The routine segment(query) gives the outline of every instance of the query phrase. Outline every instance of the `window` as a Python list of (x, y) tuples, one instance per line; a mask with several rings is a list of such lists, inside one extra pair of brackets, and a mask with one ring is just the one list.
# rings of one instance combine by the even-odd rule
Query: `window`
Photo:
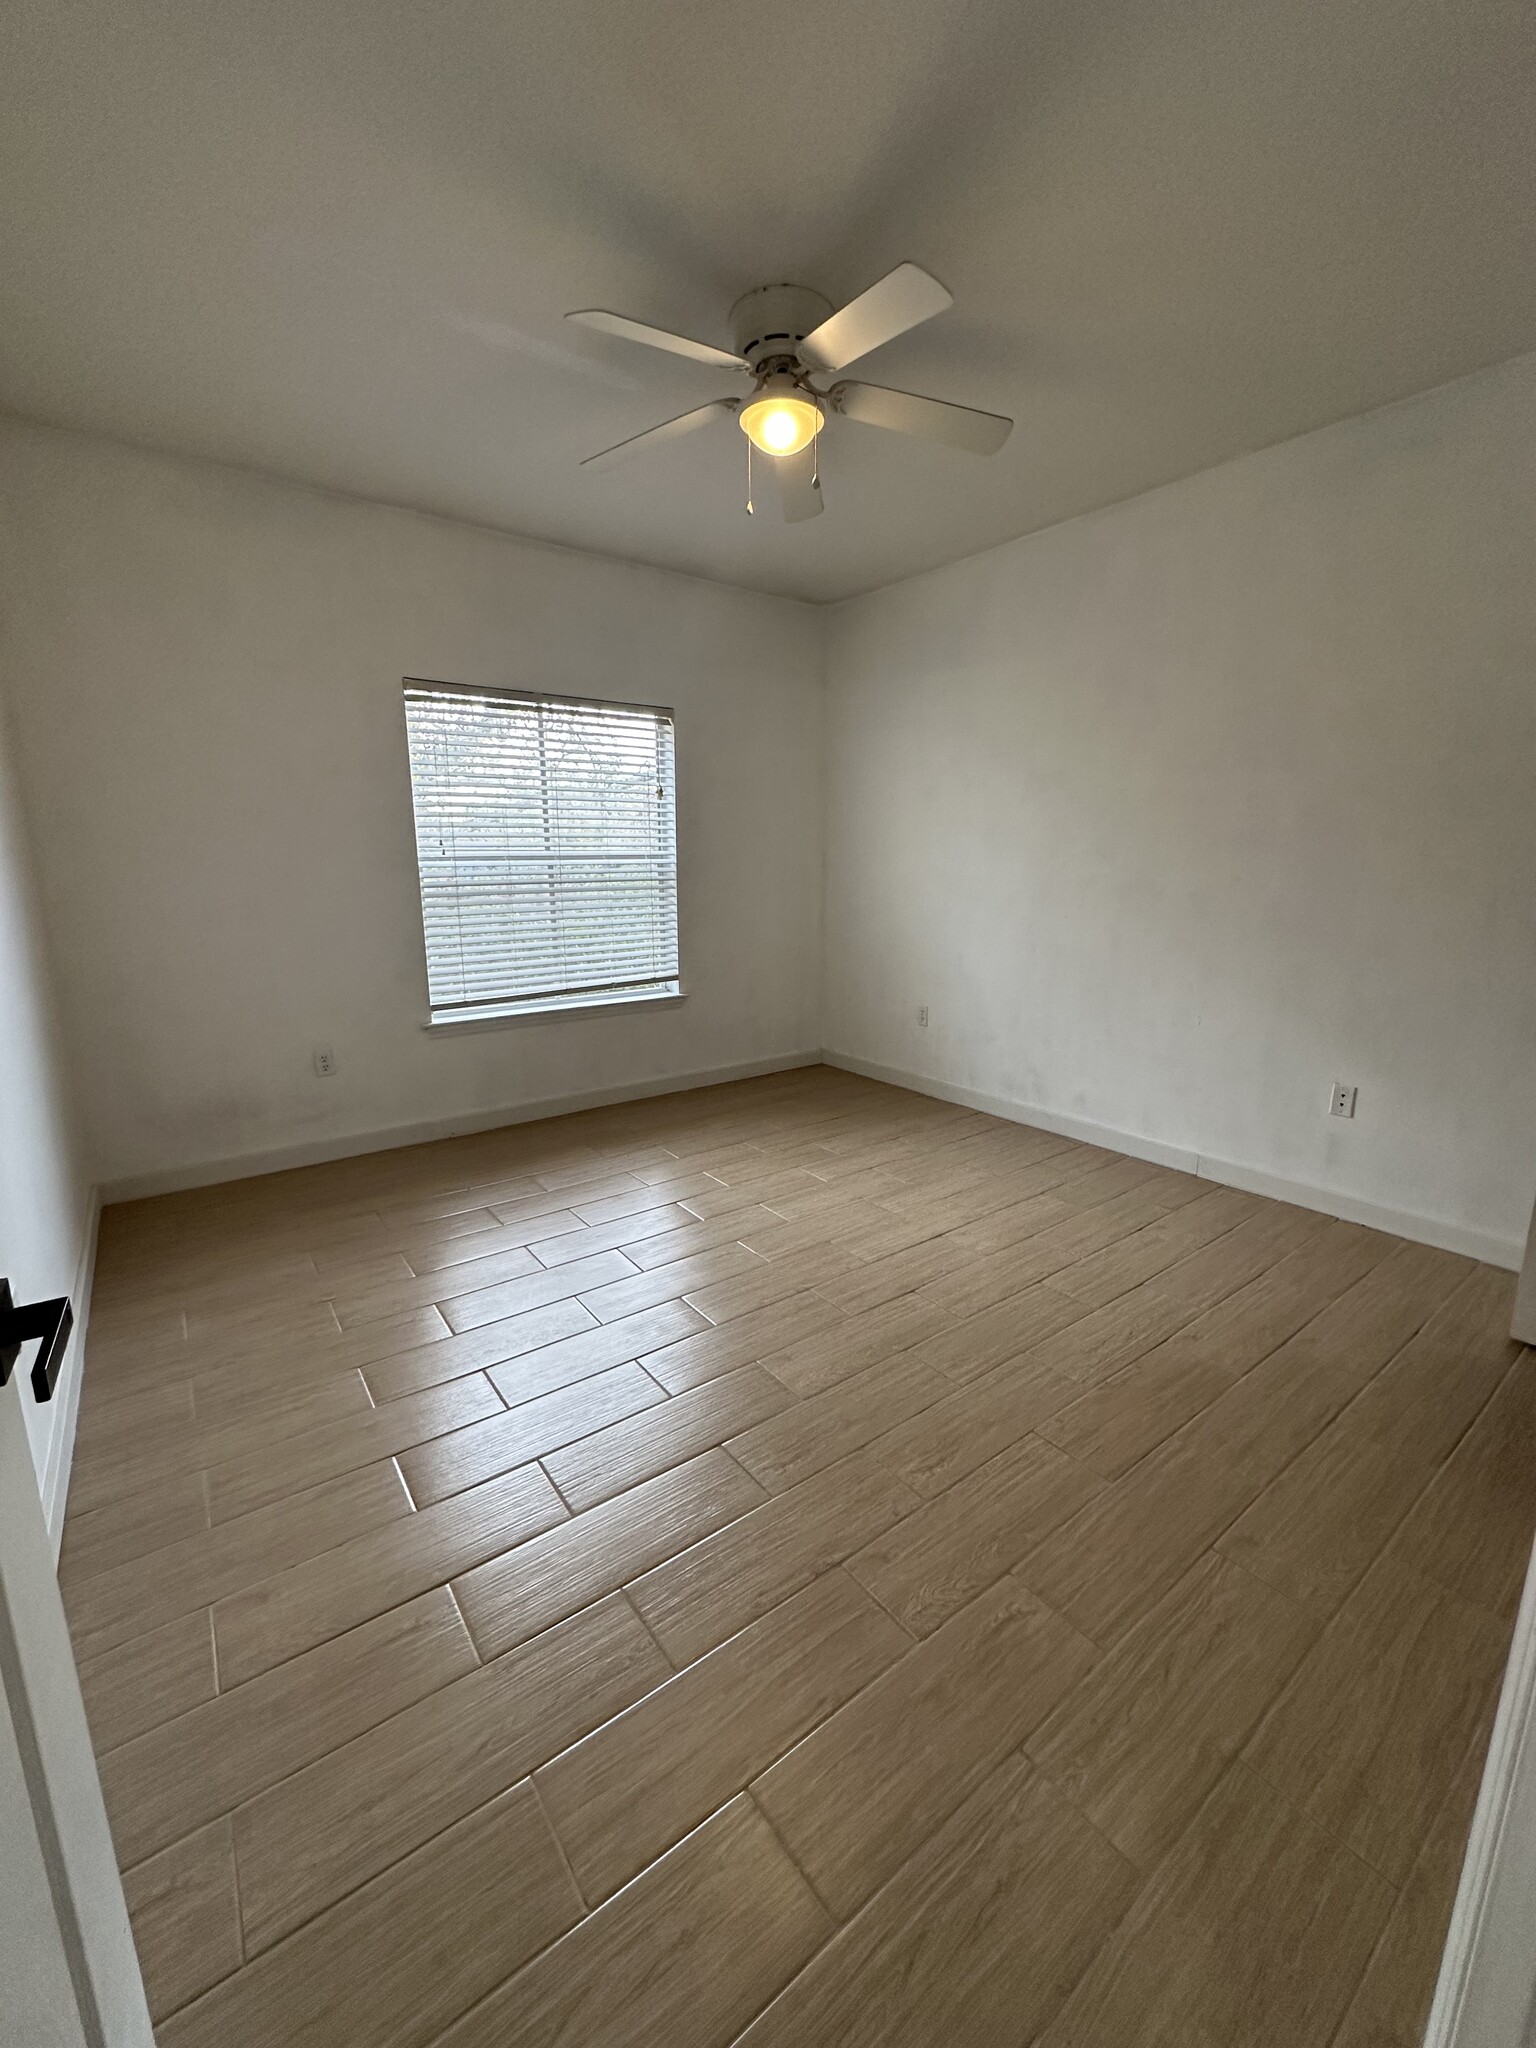
[(673, 715), (657, 708), (484, 691), (408, 680), (405, 698), (431, 1018), (438, 1023), (678, 995)]

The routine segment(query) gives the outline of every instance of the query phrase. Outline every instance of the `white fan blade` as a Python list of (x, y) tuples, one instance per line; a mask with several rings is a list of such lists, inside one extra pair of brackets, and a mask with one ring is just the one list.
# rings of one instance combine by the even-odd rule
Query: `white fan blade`
[(733, 412), (738, 404), (734, 399), (714, 400), (583, 459), (581, 466), (603, 471), (669, 440), (683, 436), (704, 425), (717, 414)]
[(812, 367), (829, 373), (839, 370), (890, 340), (948, 308), (953, 302), (951, 294), (934, 278), (915, 264), (905, 262), (827, 319), (800, 343), (799, 354)]
[(571, 321), (713, 366), (737, 370), (749, 369), (745, 359), (731, 352), (598, 308), (568, 313), (565, 317)]
[(841, 382), (826, 395), (836, 410), (855, 421), (939, 442), (982, 456), (996, 453), (1008, 438), (1013, 422), (1009, 418), (900, 391), (857, 382)]
[(769, 458), (769, 466), (774, 470), (784, 521), (794, 523), (818, 516), (824, 508), (817, 475), (816, 447), (814, 442), (794, 455)]

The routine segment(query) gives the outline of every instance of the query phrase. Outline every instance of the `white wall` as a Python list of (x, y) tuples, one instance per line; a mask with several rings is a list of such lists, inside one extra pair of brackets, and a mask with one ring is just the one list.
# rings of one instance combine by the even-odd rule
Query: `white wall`
[[(1261, 454), (839, 607), (830, 619), (825, 1045), (864, 1062), (1178, 1148), (1220, 1177), (1278, 1176), (1356, 1213), (1405, 1212), (1404, 1227), (1519, 1264), (1536, 1173), (1536, 356)], [(1334, 1080), (1359, 1084), (1354, 1123), (1325, 1115)]]
[[(42, 890), (96, 1174), (108, 1184), (196, 1178), (216, 1162), (305, 1148), (342, 1150), (350, 1136), (496, 1115), (523, 1105), (814, 1052), (819, 1044), (821, 637), (807, 607), (48, 429), (0, 426), (0, 593), (8, 615), (22, 776), (36, 821)], [(403, 675), (667, 703), (677, 709), (681, 939), (686, 1002), (650, 1013), (579, 1017), (452, 1036), (428, 1033), (401, 693)], [(317, 1080), (310, 1055), (319, 1043), (335, 1047), (339, 1074)]]
[(0, 691), (0, 1274), (9, 1278), (16, 1301), (25, 1302), (68, 1294), (74, 1298), (78, 1324), (51, 1402), (36, 1404), (28, 1382), (35, 1347), (27, 1346), (0, 1400), (19, 1404), (55, 1549), (62, 1531), (63, 1492), (76, 1408), (94, 1222), (94, 1196), (80, 1165), (58, 1043), (47, 967), (37, 923), (28, 842), (13, 770), (10, 725)]

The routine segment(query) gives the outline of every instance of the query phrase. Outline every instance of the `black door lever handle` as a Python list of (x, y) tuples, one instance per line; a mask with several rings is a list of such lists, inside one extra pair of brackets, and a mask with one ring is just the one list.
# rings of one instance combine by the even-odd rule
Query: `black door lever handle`
[(0, 1387), (7, 1383), (23, 1343), (40, 1339), (40, 1350), (32, 1368), (31, 1383), (36, 1401), (45, 1402), (52, 1398), (73, 1323), (72, 1310), (68, 1296), (16, 1307), (8, 1280), (0, 1280)]

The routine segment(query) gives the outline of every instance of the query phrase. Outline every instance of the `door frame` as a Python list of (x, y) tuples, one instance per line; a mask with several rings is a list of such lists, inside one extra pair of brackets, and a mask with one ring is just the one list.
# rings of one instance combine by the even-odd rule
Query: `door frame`
[(31, 1899), (26, 1921), (0, 1931), (0, 1941), (38, 1939), (61, 1946), (65, 1968), (56, 1978), (59, 1997), (66, 1977), (73, 1992), (73, 2010), (58, 2013), (58, 2041), (83, 2040), (87, 2048), (153, 2048), (153, 2033), (57, 1578), (54, 1549), (44, 1516), (22, 1405), (32, 1397), (24, 1375), (17, 1372), (0, 1392), (0, 1678), (9, 1724), (0, 1731), (14, 1746), (33, 1819), (32, 1845), (20, 1845), (33, 1884), (39, 1857), (47, 1896)]
[[(1536, 2000), (1536, 1755), (1536, 1552), (1533, 1548), (1423, 2048), (1526, 2048)], [(1515, 1340), (1536, 1346), (1536, 1215), (1534, 1211), (1510, 1331)]]

